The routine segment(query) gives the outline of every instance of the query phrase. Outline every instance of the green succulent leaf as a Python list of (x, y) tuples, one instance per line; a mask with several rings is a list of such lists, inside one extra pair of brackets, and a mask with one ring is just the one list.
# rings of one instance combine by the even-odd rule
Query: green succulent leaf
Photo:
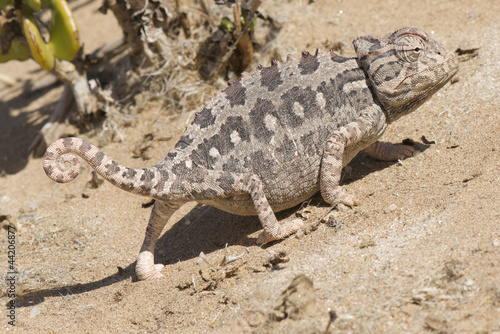
[(232, 21), (227, 17), (223, 17), (221, 21), (221, 26), (222, 24), (223, 28), (229, 32), (232, 32), (234, 29), (234, 25)]
[(76, 55), (80, 47), (80, 38), (78, 28), (72, 12), (66, 0), (50, 0), (49, 8), (52, 10), (52, 18), (49, 31), (50, 35), (50, 39), (48, 43), (49, 48), (51, 49), (54, 56), (59, 59), (71, 61)]

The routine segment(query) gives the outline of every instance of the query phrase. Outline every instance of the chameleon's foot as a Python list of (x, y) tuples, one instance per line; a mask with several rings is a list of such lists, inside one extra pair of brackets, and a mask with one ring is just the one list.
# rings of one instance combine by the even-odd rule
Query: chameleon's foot
[(337, 201), (336, 205), (337, 204), (341, 203), (350, 207), (359, 205), (360, 202), (358, 198), (355, 196), (349, 194), (344, 190), (338, 194)]
[(333, 206), (335, 206), (340, 203), (351, 207), (354, 206), (359, 205), (360, 202), (358, 198), (354, 196), (347, 193), (342, 187), (338, 186), (330, 192), (329, 193), (325, 192), (324, 194), (322, 191), (322, 196), (325, 201)]
[(414, 147), (406, 145), (398, 144), (399, 145), (394, 145), (394, 147), (392, 148), (388, 157), (389, 160), (395, 160), (404, 159), (413, 156), (415, 149)]
[(302, 227), (304, 226), (304, 222), (300, 219), (296, 219), (277, 226), (273, 229), (272, 227), (269, 232), (265, 230), (258, 235), (257, 242), (258, 244), (262, 244), (270, 242), (276, 240), (282, 239), (298, 231)]
[(377, 141), (375, 143), (363, 150), (363, 152), (376, 159), (386, 161), (395, 161), (413, 156), (415, 149), (414, 147), (408, 145), (398, 144), (394, 144), (386, 142), (381, 142)]
[(161, 264), (154, 264), (154, 256), (151, 252), (147, 251), (142, 251), (139, 255), (136, 266), (136, 273), (140, 281), (141, 280), (149, 280), (157, 278), (162, 277), (161, 271), (165, 265)]

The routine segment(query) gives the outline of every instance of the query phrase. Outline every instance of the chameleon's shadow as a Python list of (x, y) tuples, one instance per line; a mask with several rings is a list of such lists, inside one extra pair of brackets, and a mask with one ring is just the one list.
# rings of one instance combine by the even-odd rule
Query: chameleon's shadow
[[(256, 216), (236, 216), (222, 211), (209, 206), (197, 205), (180, 220), (175, 224), (167, 226), (165, 232), (156, 245), (155, 254), (155, 262), (167, 265), (192, 259), (198, 257), (201, 252), (208, 254), (230, 245), (252, 246), (256, 244), (256, 238), (248, 236), (262, 229), (260, 222)], [(69, 294), (77, 294), (84, 293), (125, 280), (137, 281), (135, 270), (136, 261), (124, 268), (118, 268), (116, 273), (100, 280), (83, 284), (76, 284), (35, 291), (27, 293), (16, 300), (16, 307), (28, 307), (41, 303), (48, 297), (65, 296)], [(382, 170), (396, 163), (375, 160), (363, 154), (359, 154), (351, 163), (352, 170), (343, 180), (342, 184), (349, 184), (373, 172)], [(276, 214), (279, 221), (283, 221), (293, 215), (303, 204), (302, 204)], [(305, 204), (323, 207), (330, 207), (322, 200), (321, 195), (316, 194)], [(421, 152), (430, 147), (416, 142), (415, 147)]]

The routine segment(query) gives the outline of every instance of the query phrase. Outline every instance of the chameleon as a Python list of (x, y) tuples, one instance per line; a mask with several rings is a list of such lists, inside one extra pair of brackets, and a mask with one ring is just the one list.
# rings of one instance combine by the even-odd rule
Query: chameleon
[(421, 30), (416, 28), (402, 28), (384, 38), (378, 39), (367, 35), (353, 40), (356, 57), (343, 57), (331, 51), (316, 50), (315, 55), (305, 51), (297, 59), (289, 55), (283, 63), (273, 60), (269, 67), (258, 66), (258, 70), (250, 74), (244, 73), (238, 81), (231, 82), (204, 105), (173, 148), (162, 161), (148, 168), (134, 169), (120, 165), (90, 143), (75, 137), (61, 138), (49, 146), (44, 157), (43, 166), (46, 174), (54, 181), (64, 183), (74, 180), (79, 175), (80, 165), (77, 156), (81, 157), (103, 178), (123, 190), (155, 199), (136, 265), (136, 275), (141, 281), (161, 277), (162, 264), (154, 264), (154, 248), (165, 225), (174, 212), (187, 202), (194, 201), (238, 215), (256, 215), (264, 228), (256, 240), (260, 244), (282, 239), (296, 232), (304, 226), (302, 219), (291, 219), (278, 223), (275, 213), (298, 205), (319, 191), (325, 202), (333, 206), (339, 203), (349, 206), (359, 205), (359, 199), (345, 191), (340, 185), (342, 169), (361, 151), (374, 158), (389, 161), (411, 157), (415, 149), (411, 146), (378, 141), (389, 124), (417, 109), (458, 72), (458, 61), (456, 56)]

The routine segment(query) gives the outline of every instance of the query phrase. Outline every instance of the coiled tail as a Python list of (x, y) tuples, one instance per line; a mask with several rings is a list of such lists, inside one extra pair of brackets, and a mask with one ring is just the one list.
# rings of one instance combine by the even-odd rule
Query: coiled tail
[(43, 166), (45, 172), (49, 178), (59, 183), (66, 183), (76, 179), (80, 172), (80, 163), (76, 155), (80, 157), (84, 160), (102, 177), (109, 182), (123, 190), (145, 196), (155, 196), (159, 190), (163, 189), (163, 185), (160, 184), (165, 175), (159, 175), (158, 168), (154, 167), (141, 169), (133, 169), (120, 165), (107, 156), (95, 146), (81, 139), (69, 137), (60, 139), (49, 146), (45, 154)]

